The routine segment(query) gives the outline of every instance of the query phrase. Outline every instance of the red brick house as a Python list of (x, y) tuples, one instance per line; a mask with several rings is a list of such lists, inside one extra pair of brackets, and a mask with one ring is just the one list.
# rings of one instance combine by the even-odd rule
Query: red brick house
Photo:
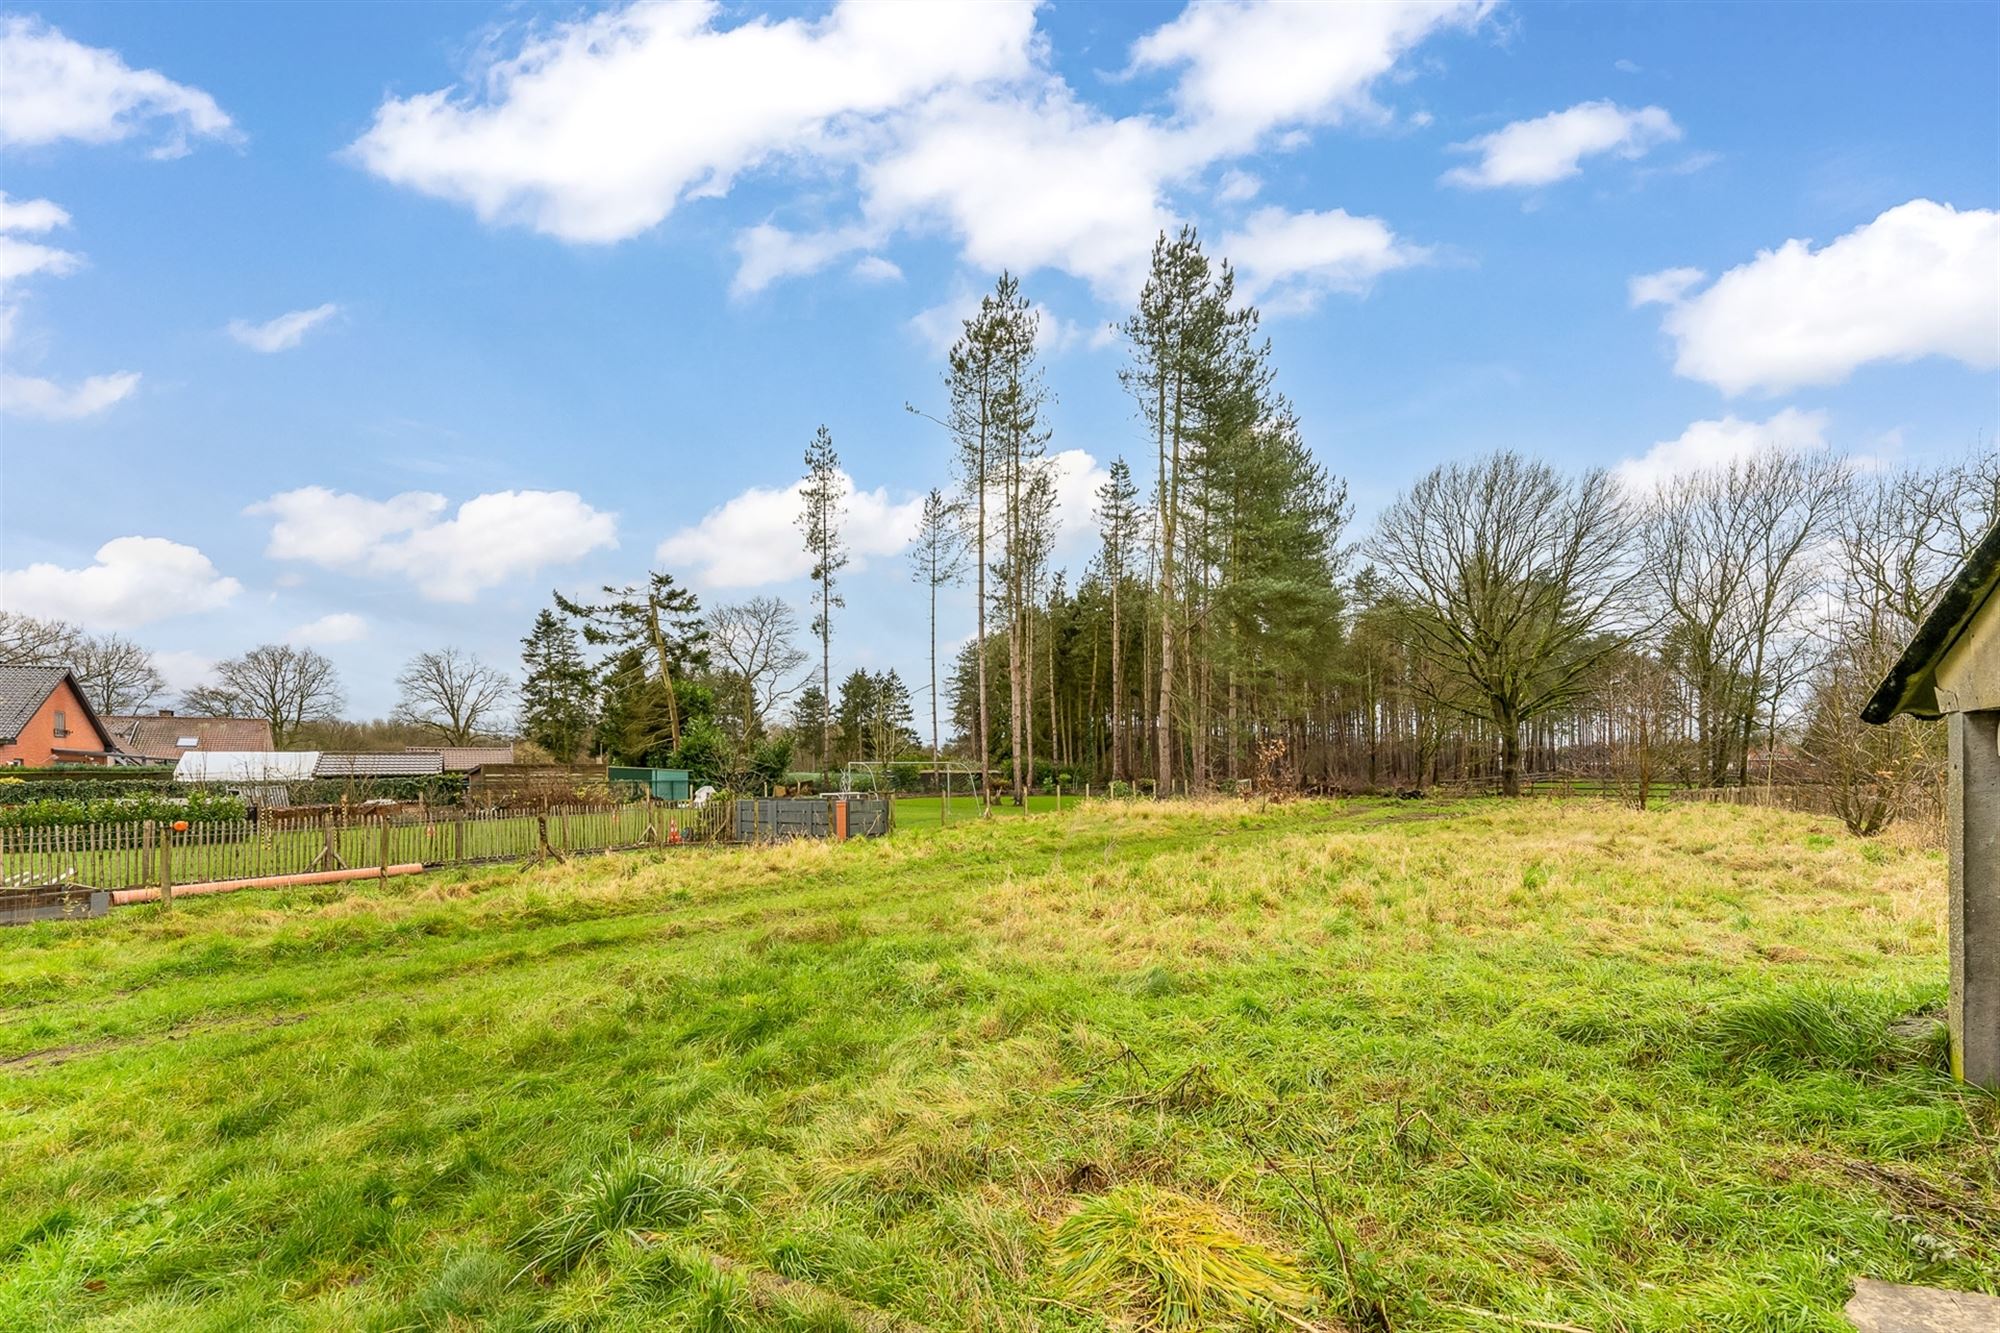
[(0, 767), (41, 766), (56, 764), (110, 765), (118, 754), (115, 742), (84, 697), (73, 674), (65, 667), (0, 666)]

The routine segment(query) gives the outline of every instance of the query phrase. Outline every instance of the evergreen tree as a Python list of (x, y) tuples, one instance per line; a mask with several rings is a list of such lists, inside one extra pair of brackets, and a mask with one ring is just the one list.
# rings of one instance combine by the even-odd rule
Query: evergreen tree
[[(557, 608), (582, 624), (585, 642), (612, 649), (617, 673), (645, 672), (645, 652), (650, 651), (657, 669), (667, 734), (673, 747), (680, 743), (681, 724), (676, 677), (707, 665), (707, 632), (695, 594), (678, 586), (670, 574), (653, 571), (644, 586), (602, 587), (605, 602), (583, 603), (555, 594)], [(626, 650), (638, 648), (636, 656)]]
[[(839, 529), (846, 487), (829, 430), (822, 424), (805, 452), (806, 475), (801, 490), (802, 509), (798, 519), (808, 553), (815, 559), (810, 575), (814, 583), (813, 605), (816, 609), (811, 629), (822, 645), (822, 698), (831, 696), (830, 645), (832, 611), (845, 603), (836, 592), (836, 576), (849, 560)], [(830, 741), (823, 714), (821, 749), (824, 776)]]
[(814, 752), (814, 768), (824, 775), (830, 763), (830, 755), (826, 748), (831, 732), (831, 720), (827, 695), (818, 684), (810, 684), (802, 689), (792, 705), (791, 716), (791, 730), (795, 736), (807, 738), (811, 743), (822, 748)]
[(941, 490), (934, 488), (925, 496), (918, 533), (911, 552), (912, 575), (927, 587), (929, 602), (930, 658), (931, 746), (934, 766), (941, 760), (937, 658), (937, 596), (939, 588), (956, 582), (963, 572), (963, 548), (961, 540), (960, 506), (947, 498)]
[(1125, 460), (1121, 456), (1110, 463), (1107, 479), (1097, 491), (1097, 512), (1102, 548), (1101, 567), (1108, 591), (1110, 683), (1108, 694), (1112, 777), (1118, 781), (1129, 780), (1130, 772), (1124, 726), (1126, 716), (1121, 613), (1124, 585), (1139, 535), (1138, 491)]

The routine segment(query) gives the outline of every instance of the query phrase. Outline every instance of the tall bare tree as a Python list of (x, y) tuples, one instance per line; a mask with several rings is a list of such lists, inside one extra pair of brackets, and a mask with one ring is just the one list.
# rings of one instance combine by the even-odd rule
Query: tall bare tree
[(393, 719), (420, 727), (444, 745), (462, 747), (494, 732), (497, 716), (511, 694), (512, 683), (505, 674), (456, 647), (421, 653), (410, 660), (396, 679), (401, 692)]
[[(801, 487), (801, 510), (797, 522), (814, 563), (809, 574), (814, 584), (813, 603), (816, 611), (811, 627), (822, 648), (822, 691), (830, 700), (830, 642), (833, 611), (846, 603), (836, 590), (838, 572), (848, 564), (847, 549), (840, 532), (847, 487), (828, 427), (821, 424), (805, 453), (806, 474)], [(826, 774), (831, 743), (831, 713), (822, 714), (821, 757), (822, 777)]]
[(69, 664), (92, 707), (102, 715), (129, 713), (147, 705), (167, 687), (148, 649), (114, 634), (81, 636), (70, 655)]
[(215, 683), (188, 690), (181, 704), (190, 713), (261, 718), (269, 723), (278, 749), (288, 748), (305, 723), (334, 720), (345, 701), (332, 661), (312, 649), (281, 644), (264, 644), (215, 666)]
[(1462, 686), (1441, 702), (1474, 709), (1499, 735), (1504, 794), (1520, 794), (1522, 726), (1585, 696), (1598, 669), (1629, 640), (1633, 628), (1632, 518), (1608, 475), (1598, 471), (1567, 481), (1547, 465), (1504, 451), (1473, 463), (1439, 466), (1399, 497), (1381, 517), (1370, 549), (1382, 576), (1408, 606), (1414, 646)]
[(712, 657), (728, 685), (739, 693), (742, 733), (739, 739), (746, 746), (762, 735), (767, 714), (803, 686), (810, 677), (797, 675), (810, 656), (794, 642), (798, 629), (796, 613), (781, 598), (757, 596), (740, 603), (717, 605), (709, 614), (709, 644)]
[(963, 574), (964, 556), (961, 506), (935, 487), (925, 495), (917, 534), (910, 553), (912, 578), (926, 587), (929, 605), (929, 651), (932, 758), (935, 767), (941, 764), (937, 655), (937, 609), (939, 588), (955, 584)]
[(1842, 461), (1823, 455), (1773, 452), (1672, 479), (1658, 487), (1643, 526), (1643, 571), (1663, 614), (1664, 658), (1685, 677), (1707, 784), (1746, 781), (1748, 750), (1760, 720), (1772, 728), (1787, 687), (1799, 680), (1810, 641), (1807, 631), (1825, 575), (1820, 549), (1841, 514), (1849, 472)]

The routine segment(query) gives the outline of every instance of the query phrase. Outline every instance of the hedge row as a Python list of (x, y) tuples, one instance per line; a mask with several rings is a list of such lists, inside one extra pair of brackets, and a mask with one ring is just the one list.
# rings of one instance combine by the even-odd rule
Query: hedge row
[(89, 802), (94, 800), (187, 795), (190, 789), (185, 785), (172, 781), (172, 770), (160, 770), (160, 776), (143, 779), (110, 780), (99, 777), (44, 778), (25, 780), (9, 776), (0, 778), (0, 807), (43, 801)]
[(316, 779), (285, 784), (293, 805), (339, 804), (344, 797), (354, 803), (374, 799), (405, 801), (423, 800), (433, 804), (447, 805), (460, 803), (467, 790), (467, 777), (463, 774), (452, 773), (414, 776)]
[(246, 802), (230, 796), (197, 791), (181, 799), (149, 794), (117, 799), (81, 800), (42, 800), (0, 806), (0, 828), (47, 827), (102, 823), (121, 823), (152, 819), (163, 821), (184, 820), (196, 823), (224, 822), (246, 818)]

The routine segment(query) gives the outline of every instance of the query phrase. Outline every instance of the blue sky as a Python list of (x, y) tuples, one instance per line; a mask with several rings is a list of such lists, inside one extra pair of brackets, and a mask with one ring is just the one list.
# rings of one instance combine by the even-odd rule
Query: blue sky
[[(386, 713), (398, 665), (415, 651), (454, 643), (506, 664), (548, 594), (669, 568), (713, 599), (776, 591), (805, 606), (789, 487), (816, 425), (828, 424), (852, 479), (856, 563), (835, 637), (836, 668), (895, 666), (923, 680), (924, 609), (898, 549), (923, 489), (949, 483), (945, 440), (901, 405), (941, 406), (942, 341), (1003, 264), (1044, 310), (1054, 441), (1068, 468), (1068, 556), (1088, 556), (1087, 489), (1109, 458), (1147, 454), (1107, 328), (1122, 315), (1155, 228), (1191, 220), (1264, 302), (1280, 375), (1321, 458), (1353, 486), (1358, 525), (1426, 467), (1503, 446), (1625, 473), (1633, 484), (1759, 447), (1829, 447), (1894, 464), (1992, 448), (2000, 342), (2000, 6), (1093, 6), (582, 9), (471, 5), (60, 5), (0, 10), (0, 595), (9, 607), (123, 632), (160, 651), (176, 684), (199, 679), (203, 663), (275, 638), (314, 643), (339, 663), (355, 715)], [(962, 593), (942, 629), (955, 642), (972, 622)]]

